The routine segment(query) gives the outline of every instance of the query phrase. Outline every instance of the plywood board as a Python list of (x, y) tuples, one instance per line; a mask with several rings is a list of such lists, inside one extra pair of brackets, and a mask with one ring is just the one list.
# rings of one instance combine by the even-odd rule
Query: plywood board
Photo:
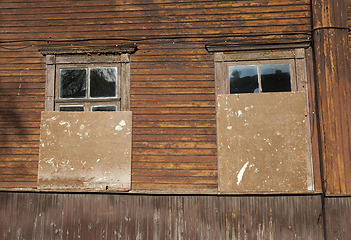
[(114, 190), (126, 190), (130, 189), (131, 175), (132, 112), (128, 111), (121, 112), (43, 112), (41, 120), (39, 164), (38, 171), (38, 189), (94, 189), (103, 190), (107, 189)]
[(305, 120), (305, 99), (304, 92), (284, 92), (279, 93), (241, 94), (219, 95), (217, 99), (217, 125), (218, 147), (219, 181), (219, 191), (223, 193), (242, 192), (292, 192), (307, 191), (307, 162)]

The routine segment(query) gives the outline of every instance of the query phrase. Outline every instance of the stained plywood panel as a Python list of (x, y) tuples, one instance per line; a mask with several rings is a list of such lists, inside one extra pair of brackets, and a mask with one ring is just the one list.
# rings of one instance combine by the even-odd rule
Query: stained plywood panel
[(38, 188), (45, 189), (112, 189), (126, 190), (130, 189), (131, 173), (131, 129), (132, 114), (128, 111), (122, 112), (43, 112), (41, 122), (38, 179)]
[(304, 92), (286, 92), (284, 93), (275, 93), (219, 95), (217, 105), (218, 162), (219, 166), (219, 191), (223, 193), (240, 192), (292, 192), (308, 190), (308, 177), (305, 128), (305, 101)]

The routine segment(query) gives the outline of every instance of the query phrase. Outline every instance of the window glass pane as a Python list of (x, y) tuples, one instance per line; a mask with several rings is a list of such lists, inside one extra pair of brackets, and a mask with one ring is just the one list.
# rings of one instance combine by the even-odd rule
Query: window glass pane
[(261, 76), (262, 92), (280, 92), (291, 91), (290, 70), (290, 64), (268, 64), (264, 65), (261, 65)]
[(60, 72), (60, 87), (59, 92), (60, 98), (85, 98), (86, 96), (86, 69), (61, 69)]
[(230, 66), (229, 69), (230, 91), (230, 93), (254, 93), (259, 92), (258, 77), (258, 70), (257, 65), (239, 65), (235, 66)]
[(112, 105), (108, 106), (92, 106), (91, 111), (116, 111), (117, 109), (117, 107)]
[(90, 96), (93, 97), (116, 97), (116, 92), (117, 72), (117, 68), (113, 67), (107, 67), (103, 68), (91, 68), (90, 71)]
[(73, 111), (71, 112), (78, 111), (84, 111), (84, 107), (82, 106), (60, 106), (59, 109), (59, 111)]

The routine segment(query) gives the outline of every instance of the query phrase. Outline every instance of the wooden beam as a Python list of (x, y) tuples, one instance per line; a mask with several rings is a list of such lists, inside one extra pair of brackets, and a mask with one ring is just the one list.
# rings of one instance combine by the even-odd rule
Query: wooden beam
[(312, 0), (313, 26), (314, 51), (315, 59), (316, 97), (318, 110), (320, 142), (320, 151), (323, 185), (326, 194), (340, 195), (351, 194), (351, 143), (350, 139), (351, 131), (351, 93), (350, 70), (350, 64), (348, 36), (347, 11), (347, 0)]

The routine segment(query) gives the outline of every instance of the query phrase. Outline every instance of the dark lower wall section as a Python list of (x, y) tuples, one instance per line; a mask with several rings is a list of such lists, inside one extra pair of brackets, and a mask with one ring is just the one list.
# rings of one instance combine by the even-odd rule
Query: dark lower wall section
[(212, 239), (323, 239), (323, 222), (320, 216), (322, 210), (321, 197), (317, 195), (311, 196), (205, 196), (124, 195), (108, 194), (60, 194), (0, 192), (0, 239)]
[(333, 198), (329, 197), (325, 199), (325, 206), (326, 226), (330, 226), (326, 228), (326, 239), (350, 239), (351, 237), (351, 217), (350, 219), (351, 211), (351, 197), (337, 197)]

